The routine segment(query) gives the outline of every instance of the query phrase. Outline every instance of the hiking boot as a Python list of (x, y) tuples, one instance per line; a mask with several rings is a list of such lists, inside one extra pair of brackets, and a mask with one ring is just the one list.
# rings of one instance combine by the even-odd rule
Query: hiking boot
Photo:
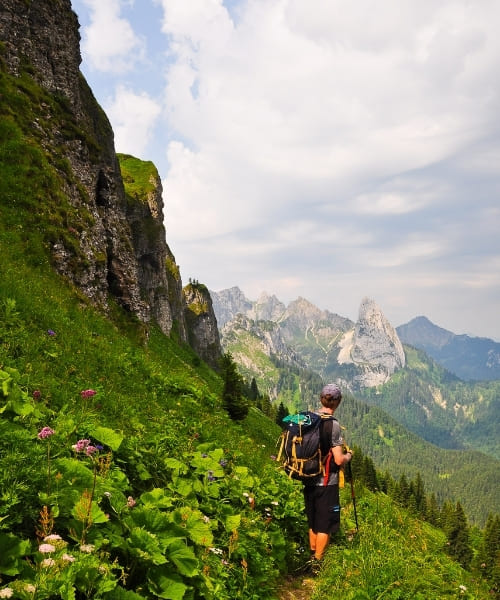
[(306, 562), (302, 570), (303, 573), (309, 575), (314, 576), (318, 575), (321, 569), (321, 561), (314, 557), (310, 557), (312, 558)]

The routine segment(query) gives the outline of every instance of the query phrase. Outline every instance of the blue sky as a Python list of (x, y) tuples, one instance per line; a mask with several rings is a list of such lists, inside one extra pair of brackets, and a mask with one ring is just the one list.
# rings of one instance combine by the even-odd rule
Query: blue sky
[(253, 301), (264, 291), (287, 303), (301, 295), (321, 308), (355, 320), (364, 296), (374, 299), (394, 327), (420, 315), (453, 332), (500, 339), (500, 38), (497, 34), (500, 6), (496, 0), (475, 3), (462, 0), (385, 0), (382, 4), (369, 0), (153, 0), (71, 0), (81, 24), (82, 71), (114, 127), (116, 150), (155, 162), (163, 181), (167, 241), (179, 265), (184, 283), (193, 277), (216, 291), (237, 285)]

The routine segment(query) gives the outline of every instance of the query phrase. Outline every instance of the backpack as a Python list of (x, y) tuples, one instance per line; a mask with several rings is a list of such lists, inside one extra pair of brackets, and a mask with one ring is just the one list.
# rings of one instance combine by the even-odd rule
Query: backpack
[(282, 463), (281, 465), (290, 478), (305, 482), (320, 474), (328, 476), (331, 453), (322, 442), (321, 437), (322, 423), (334, 419), (332, 415), (322, 415), (309, 411), (303, 411), (297, 414), (287, 416), (282, 421), (287, 424), (277, 443), (281, 442), (280, 449), (276, 460)]

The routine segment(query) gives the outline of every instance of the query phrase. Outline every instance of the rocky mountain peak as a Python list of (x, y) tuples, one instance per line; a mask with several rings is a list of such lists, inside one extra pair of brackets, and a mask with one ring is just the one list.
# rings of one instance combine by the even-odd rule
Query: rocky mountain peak
[(341, 349), (338, 359), (340, 364), (353, 363), (359, 368), (359, 374), (355, 376), (356, 387), (372, 387), (386, 382), (395, 371), (405, 366), (405, 353), (401, 342), (394, 328), (385, 317), (375, 301), (365, 297), (360, 304), (359, 317), (354, 329), (346, 333), (341, 342)]

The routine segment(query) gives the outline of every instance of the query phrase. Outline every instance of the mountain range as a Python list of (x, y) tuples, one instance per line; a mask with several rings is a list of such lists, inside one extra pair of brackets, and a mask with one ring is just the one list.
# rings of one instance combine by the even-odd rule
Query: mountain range
[[(286, 306), (275, 297), (264, 293), (254, 302), (247, 299), (238, 287), (210, 293), (224, 351), (232, 353), (244, 377), (249, 381), (254, 378), (260, 390), (293, 411), (317, 405), (317, 394), (322, 381), (333, 380), (365, 402), (382, 409), (411, 431), (442, 448), (455, 449), (474, 448), (500, 459), (500, 439), (498, 428), (500, 413), (500, 380), (464, 381), (420, 347), (432, 339), (435, 346), (453, 348), (455, 338), (462, 338), (432, 325), (428, 320), (419, 319), (396, 329), (391, 325), (375, 302), (369, 298), (362, 299), (357, 322), (327, 311), (322, 311), (301, 297)], [(485, 370), (491, 362), (491, 353), (482, 355)], [(495, 342), (491, 341), (489, 348), (495, 350)], [(475, 343), (475, 338), (469, 338), (471, 344)], [(406, 343), (410, 338), (414, 345)]]

